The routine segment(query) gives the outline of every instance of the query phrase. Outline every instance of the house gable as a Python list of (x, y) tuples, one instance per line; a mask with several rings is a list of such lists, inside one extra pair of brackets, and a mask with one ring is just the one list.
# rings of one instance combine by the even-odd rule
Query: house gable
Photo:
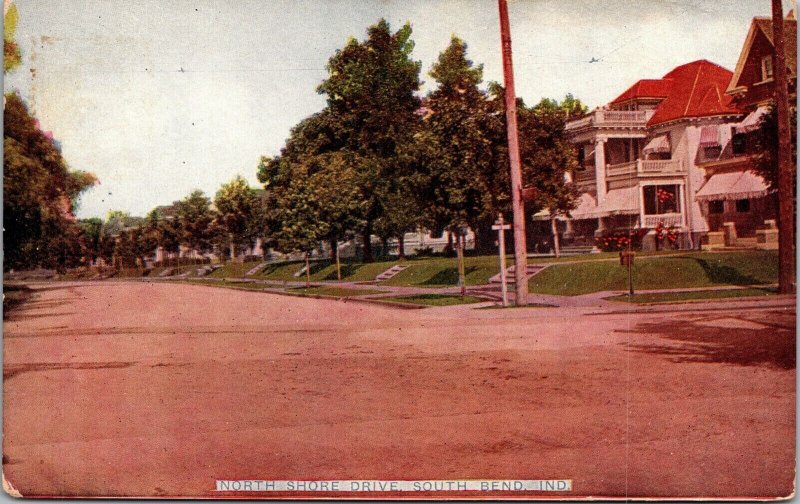
[[(733, 76), (727, 88), (726, 93), (737, 97), (737, 101), (749, 103), (755, 103), (772, 94), (772, 80), (765, 75), (764, 65), (772, 66), (771, 58), (773, 52), (772, 29), (772, 21), (767, 18), (754, 18), (752, 22), (746, 38)], [(796, 80), (797, 41), (796, 36), (797, 25), (795, 19), (785, 19), (784, 24), (784, 32), (788, 77)]]

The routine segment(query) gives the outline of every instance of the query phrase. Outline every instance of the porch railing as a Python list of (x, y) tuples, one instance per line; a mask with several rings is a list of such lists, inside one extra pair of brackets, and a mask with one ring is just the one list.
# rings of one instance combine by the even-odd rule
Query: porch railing
[(680, 228), (683, 224), (683, 217), (681, 213), (668, 213), (670, 214), (649, 215), (645, 215), (644, 218), (643, 227), (648, 228), (655, 228), (660, 222), (666, 227), (675, 226)]
[(603, 126), (644, 127), (653, 114), (654, 110), (629, 111), (607, 110), (599, 109), (592, 112), (584, 118), (568, 122), (565, 127), (566, 131), (579, 129), (593, 125), (598, 127)]

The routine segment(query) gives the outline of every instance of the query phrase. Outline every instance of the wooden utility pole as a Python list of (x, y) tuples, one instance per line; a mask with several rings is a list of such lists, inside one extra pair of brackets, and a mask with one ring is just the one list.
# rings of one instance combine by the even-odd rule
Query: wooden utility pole
[(772, 0), (773, 41), (774, 45), (773, 70), (775, 88), (774, 97), (777, 115), (778, 137), (778, 171), (779, 225), (779, 282), (778, 293), (783, 294), (790, 294), (795, 292), (794, 244), (793, 160), (791, 150), (791, 139), (789, 111), (787, 73), (785, 57), (783, 8), (781, 0)]
[(526, 279), (527, 265), (527, 253), (525, 229), (524, 203), (522, 199), (522, 181), (518, 140), (516, 101), (514, 86), (511, 39), (507, 4), (507, 0), (498, 0), (505, 89), (505, 97), (508, 143), (509, 152), (513, 218), (513, 225), (515, 261), (515, 303), (518, 307), (527, 305), (528, 284)]

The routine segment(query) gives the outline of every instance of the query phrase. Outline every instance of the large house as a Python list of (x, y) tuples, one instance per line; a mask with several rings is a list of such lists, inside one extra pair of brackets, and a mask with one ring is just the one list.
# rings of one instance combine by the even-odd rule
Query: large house
[(578, 207), (567, 217), (561, 217), (560, 231), (567, 243), (593, 244), (597, 237), (636, 229), (643, 231), (643, 248), (653, 248), (666, 229), (677, 238), (675, 245), (682, 248), (699, 248), (701, 244), (712, 246), (756, 245), (756, 234), (759, 229), (773, 228), (776, 211), (775, 196), (762, 178), (753, 171), (747, 151), (740, 146), (742, 135), (757, 129), (764, 109), (748, 111), (728, 93), (736, 74), (707, 60), (699, 60), (677, 67), (659, 79), (644, 79), (637, 82), (608, 104), (566, 125), (566, 134), (578, 148), (579, 168), (569, 176), (580, 192)]
[[(578, 207), (567, 216), (560, 217), (559, 232), (567, 243), (590, 245), (599, 237), (635, 229), (645, 232), (642, 247), (654, 248), (658, 230), (670, 229), (679, 237), (675, 245), (682, 248), (746, 246), (776, 248), (777, 195), (754, 169), (751, 157), (759, 147), (752, 140), (770, 106), (774, 90), (772, 21), (767, 18), (754, 18), (734, 73), (705, 59), (678, 66), (660, 79), (644, 79), (637, 82), (608, 104), (566, 125), (566, 134), (578, 149), (579, 169), (568, 175), (580, 192)], [(796, 101), (797, 26), (793, 11), (784, 22), (786, 57), (789, 79), (790, 104)], [(548, 220), (547, 212), (541, 212), (533, 220)]]
[[(725, 94), (732, 96), (732, 104), (748, 115), (733, 129), (730, 148), (700, 159), (698, 163), (706, 172), (707, 180), (696, 196), (703, 206), (711, 230), (707, 240), (710, 245), (729, 245), (755, 240), (755, 245), (761, 248), (777, 248), (777, 229), (774, 222), (777, 212), (777, 192), (763, 188), (763, 180), (752, 171), (750, 156), (759, 154), (759, 150), (764, 148), (757, 141), (761, 118), (772, 108), (774, 95), (773, 58), (774, 47), (771, 18), (753, 18), (735, 70)], [(792, 11), (784, 21), (784, 43), (789, 84), (790, 105), (796, 103), (797, 23)]]
[[(654, 230), (658, 227), (675, 229), (680, 237), (679, 246), (693, 249), (710, 229), (695, 195), (705, 182), (705, 172), (696, 165), (697, 155), (706, 148), (729, 143), (731, 127), (739, 122), (742, 115), (725, 93), (732, 76), (730, 71), (706, 60), (700, 60), (677, 67), (659, 79), (646, 79), (638, 81), (606, 106), (566, 125), (567, 137), (578, 147), (580, 168), (573, 174), (573, 180), (581, 193), (579, 204), (566, 221), (565, 238), (570, 239), (572, 234), (580, 241), (592, 240), (607, 233), (635, 228)], [(646, 247), (654, 246), (655, 231), (651, 231), (643, 242)]]

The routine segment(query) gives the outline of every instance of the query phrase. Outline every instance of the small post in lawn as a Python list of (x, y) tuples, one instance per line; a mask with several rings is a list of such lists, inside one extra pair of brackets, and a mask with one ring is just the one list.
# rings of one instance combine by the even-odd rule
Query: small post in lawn
[(310, 288), (310, 269), (309, 258), (309, 254), (307, 251), (305, 256), (306, 276), (306, 280), (307, 280), (306, 284), (306, 288)]
[(502, 213), (500, 213), (497, 221), (491, 228), (498, 231), (499, 256), (501, 284), (502, 300), (502, 307), (508, 307), (508, 301), (506, 265), (505, 238), (505, 230), (512, 229), (510, 225), (505, 224), (504, 218)]
[(626, 250), (621, 250), (619, 254), (620, 256), (620, 261), (621, 265), (626, 266), (628, 271), (628, 275), (629, 297), (633, 297), (634, 293), (632, 270), (633, 262), (634, 258), (634, 254), (632, 250), (632, 234), (633, 233), (629, 232), (627, 248)]
[(464, 254), (465, 228), (459, 227), (457, 231), (456, 244), (457, 242), (458, 270), (458, 284), (460, 288), (461, 297), (465, 297), (465, 277)]

